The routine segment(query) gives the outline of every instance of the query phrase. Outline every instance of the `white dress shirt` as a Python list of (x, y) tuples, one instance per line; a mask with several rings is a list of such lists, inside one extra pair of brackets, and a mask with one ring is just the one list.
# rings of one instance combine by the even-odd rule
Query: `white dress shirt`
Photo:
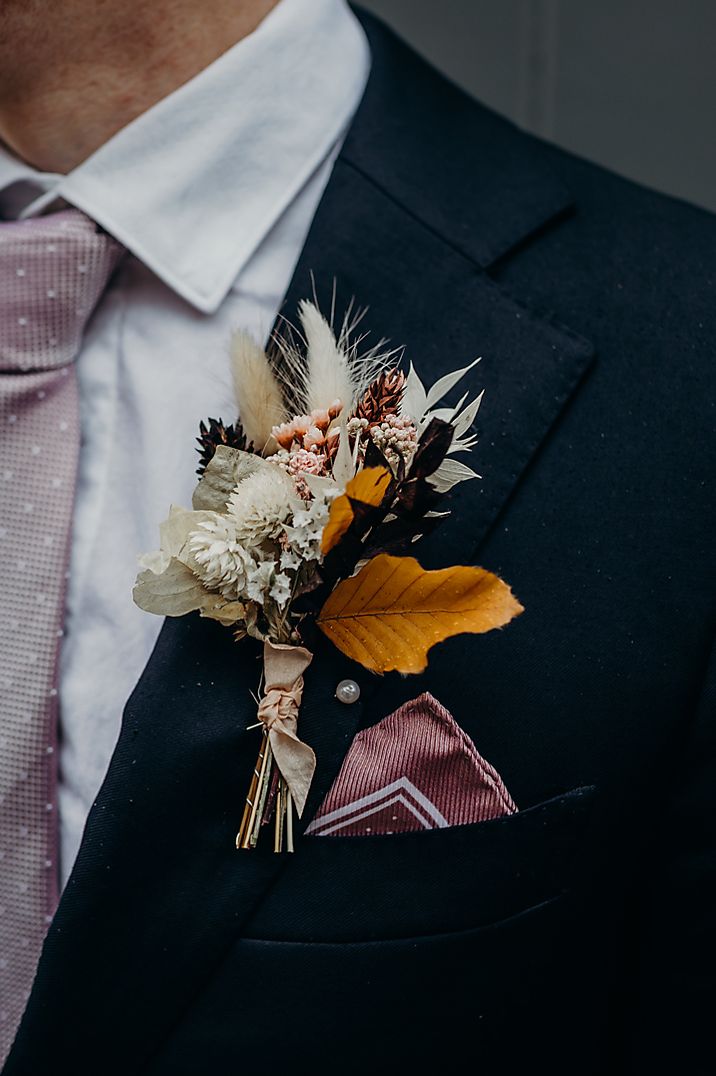
[(131, 123), (67, 176), (39, 173), (0, 147), (0, 217), (32, 217), (61, 199), (89, 214), (130, 251), (88, 325), (78, 363), (82, 434), (60, 679), (61, 758), (59, 795), (62, 881), (66, 880), (76, 856), (86, 818), (104, 776), (119, 732), (122, 710), (151, 653), (162, 621), (134, 607), (131, 595), (139, 553), (158, 547), (158, 526), (172, 503), (190, 506), (198, 458), (194, 446), (200, 418), (234, 418), (228, 357), (231, 332), (242, 327), (264, 340), (271, 329), (343, 137), (363, 93), (370, 63), (366, 38), (344, 0), (281, 0), (256, 30), (185, 85)]

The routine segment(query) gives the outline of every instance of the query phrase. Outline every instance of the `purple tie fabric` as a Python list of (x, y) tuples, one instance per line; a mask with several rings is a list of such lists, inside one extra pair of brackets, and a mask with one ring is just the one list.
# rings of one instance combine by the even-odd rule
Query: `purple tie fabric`
[(426, 693), (407, 703), (375, 725), (358, 733), (328, 794), (305, 833), (315, 836), (380, 836), (415, 830), (440, 828), (484, 821), (517, 812), (517, 808), (498, 773), (479, 753), (473, 743), (445, 708), (432, 696)]
[(25, 222), (0, 223), (0, 1064), (8, 1052), (31, 986), (42, 942), (57, 899), (56, 737), (58, 652), (62, 629), (66, 568), (79, 443), (77, 379), (74, 364), (84, 327), (123, 249), (78, 210), (67, 210)]

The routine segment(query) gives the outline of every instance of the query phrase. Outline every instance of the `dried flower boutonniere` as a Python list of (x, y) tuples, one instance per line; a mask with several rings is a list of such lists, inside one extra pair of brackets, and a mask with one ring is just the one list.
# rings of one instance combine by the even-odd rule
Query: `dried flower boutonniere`
[(293, 805), (301, 816), (316, 764), (313, 750), (297, 737), (304, 672), (312, 660), (311, 643), (317, 628), (342, 652), (373, 672), (422, 672), (431, 646), (461, 632), (481, 633), (504, 625), (523, 610), (505, 583), (484, 569), (465, 565), (427, 572), (413, 556), (397, 555), (431, 530), (445, 516), (444, 497), (453, 486), (477, 475), (455, 455), (469, 451), (476, 442), (471, 430), (482, 398), (462, 398), (455, 408), (440, 404), (472, 366), (442, 376), (427, 392), (412, 366), (407, 376), (398, 366), (396, 353), (376, 348), (362, 355), (346, 321), (338, 336), (312, 303), (300, 304), (301, 337), (291, 332), (274, 337), (271, 355), (243, 333), (233, 339), (232, 364), (239, 418), (232, 426), (213, 419), (200, 425), (200, 477), (190, 510), (174, 507), (160, 529), (161, 550), (143, 557), (133, 597), (143, 610), (176, 617), (194, 611), (233, 628), (238, 641), (248, 634), (264, 643), (263, 685), (257, 713), (262, 740), (237, 839), (237, 848), (254, 848), (263, 825), (273, 822), (275, 850), (293, 850)]

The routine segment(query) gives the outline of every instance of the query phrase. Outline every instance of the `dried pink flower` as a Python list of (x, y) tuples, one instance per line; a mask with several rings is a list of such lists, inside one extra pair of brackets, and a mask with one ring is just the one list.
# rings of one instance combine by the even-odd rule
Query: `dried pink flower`
[(308, 414), (296, 416), (288, 421), (273, 427), (272, 434), (282, 449), (291, 450), (295, 443), (301, 448), (310, 449), (314, 448), (319, 449), (325, 444), (326, 438), (330, 425), (340, 413), (343, 405), (337, 400), (332, 403), (328, 409), (317, 409)]

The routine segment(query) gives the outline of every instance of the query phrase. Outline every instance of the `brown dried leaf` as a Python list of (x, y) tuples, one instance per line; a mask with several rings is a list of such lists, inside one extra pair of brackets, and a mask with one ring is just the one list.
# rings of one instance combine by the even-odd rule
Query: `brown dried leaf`
[(358, 574), (340, 583), (329, 596), (316, 621), (319, 627), (344, 654), (373, 671), (382, 673), (394, 670), (403, 673), (421, 672), (427, 666), (427, 651), (435, 644), (459, 633), (482, 633), (504, 625), (524, 610), (508, 586), (493, 574), (478, 567), (456, 566), (435, 571), (424, 570), (414, 558), (380, 554), (367, 563)]
[(381, 504), (392, 478), (391, 472), (387, 468), (379, 467), (369, 467), (361, 470), (347, 483), (344, 493), (335, 499), (331, 506), (328, 522), (323, 530), (321, 549), (324, 555), (330, 552), (339, 542), (348, 530), (355, 516), (352, 500), (375, 508)]

